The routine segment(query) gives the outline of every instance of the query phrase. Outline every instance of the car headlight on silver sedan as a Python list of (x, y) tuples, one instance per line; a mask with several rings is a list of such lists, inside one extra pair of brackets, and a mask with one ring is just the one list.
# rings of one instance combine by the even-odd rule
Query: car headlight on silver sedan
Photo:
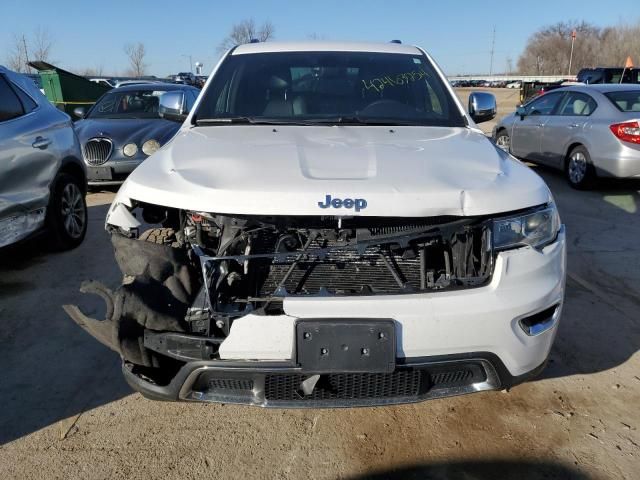
[(495, 250), (502, 250), (524, 246), (529, 246), (540, 249), (547, 245), (555, 240), (561, 227), (559, 215), (555, 204), (551, 203), (543, 208), (518, 215), (510, 217), (501, 218), (493, 220), (493, 244)]
[(134, 143), (128, 143), (123, 147), (123, 151), (124, 155), (128, 157), (132, 157), (136, 155), (138, 148), (136, 144)]
[(150, 139), (145, 142), (142, 146), (142, 150), (145, 155), (149, 156), (156, 152), (160, 147), (160, 143), (156, 140), (154, 139)]

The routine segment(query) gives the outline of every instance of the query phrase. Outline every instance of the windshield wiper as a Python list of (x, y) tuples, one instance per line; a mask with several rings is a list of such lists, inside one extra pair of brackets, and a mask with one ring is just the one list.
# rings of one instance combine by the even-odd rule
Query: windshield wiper
[(425, 124), (415, 121), (380, 118), (364, 118), (357, 116), (338, 116), (338, 117), (318, 119), (317, 123), (340, 125), (373, 125), (396, 126), (421, 126)]
[(228, 117), (214, 118), (196, 119), (196, 125), (209, 125), (232, 124), (254, 124), (252, 117), (243, 117), (239, 116), (237, 117)]
[(424, 126), (425, 124), (418, 121), (378, 118), (364, 118), (357, 116), (342, 116), (312, 119), (278, 118), (271, 118), (238, 116), (236, 117), (228, 117), (195, 119), (195, 125), (200, 126), (225, 125), (237, 124), (254, 125), (300, 125), (307, 126), (330, 125), (373, 125), (396, 126)]
[(261, 118), (242, 116), (230, 117), (212, 118), (196, 119), (194, 123), (198, 126), (221, 125), (239, 124), (262, 125), (314, 125), (318, 123), (306, 121), (305, 120), (268, 118)]

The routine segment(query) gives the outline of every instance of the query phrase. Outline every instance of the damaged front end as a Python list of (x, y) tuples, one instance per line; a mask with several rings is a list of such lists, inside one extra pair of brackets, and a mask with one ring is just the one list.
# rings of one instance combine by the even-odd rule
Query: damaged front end
[[(88, 318), (75, 306), (64, 306), (69, 315), (94, 337), (120, 354), (130, 375), (156, 386), (169, 385), (186, 364), (205, 368), (241, 362), (262, 363), (279, 362), (298, 374), (302, 383), (308, 379), (296, 356), (294, 338), (285, 336), (279, 349), (267, 352), (242, 343), (239, 319), (260, 317), (264, 322), (254, 322), (250, 328), (262, 328), (268, 337), (271, 316), (274, 332), (279, 319), (287, 318), (286, 303), (288, 298), (399, 295), (480, 287), (490, 282), (494, 261), (491, 219), (478, 217), (390, 218), (384, 217), (258, 216), (225, 215), (172, 209), (140, 203), (128, 207), (118, 205), (123, 226), (109, 225), (116, 259), (123, 274), (123, 284), (114, 291), (97, 282), (84, 283), (81, 291), (100, 295), (108, 305), (105, 321)], [(245, 385), (231, 379), (222, 386), (243, 386), (252, 391), (260, 381), (264, 394), (266, 376), (260, 380), (252, 379)], [(189, 394), (176, 393), (180, 398), (203, 399), (192, 384)], [(139, 234), (142, 225), (138, 218), (153, 227)]]

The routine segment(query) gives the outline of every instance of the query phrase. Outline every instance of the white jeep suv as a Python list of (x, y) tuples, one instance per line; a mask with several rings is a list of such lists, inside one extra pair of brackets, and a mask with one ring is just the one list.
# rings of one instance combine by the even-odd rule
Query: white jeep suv
[(164, 116), (185, 121), (176, 136), (134, 171), (119, 191), (105, 220), (125, 281), (115, 292), (97, 282), (86, 282), (81, 290), (101, 295), (107, 303), (106, 320), (89, 319), (76, 306), (65, 307), (77, 323), (121, 355), (124, 375), (132, 387), (153, 399), (210, 401), (284, 407), (353, 406), (414, 402), (430, 398), (511, 387), (542, 371), (557, 331), (565, 285), (565, 233), (548, 187), (534, 172), (493, 144), (473, 123), (495, 115), (495, 99), (487, 94), (473, 94), (467, 114), (439, 68), (423, 49), (394, 43), (251, 43), (231, 49), (217, 65), (188, 117), (179, 105), (166, 101), (159, 107)]

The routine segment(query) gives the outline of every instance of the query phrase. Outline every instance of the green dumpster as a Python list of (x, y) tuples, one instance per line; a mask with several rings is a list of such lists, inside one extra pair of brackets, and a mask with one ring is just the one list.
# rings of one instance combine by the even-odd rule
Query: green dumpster
[(76, 107), (83, 107), (88, 108), (95, 103), (98, 98), (110, 89), (109, 87), (90, 81), (84, 78), (45, 62), (39, 61), (29, 62), (29, 65), (39, 71), (42, 82), (43, 89), (48, 100), (58, 108), (71, 115)]

